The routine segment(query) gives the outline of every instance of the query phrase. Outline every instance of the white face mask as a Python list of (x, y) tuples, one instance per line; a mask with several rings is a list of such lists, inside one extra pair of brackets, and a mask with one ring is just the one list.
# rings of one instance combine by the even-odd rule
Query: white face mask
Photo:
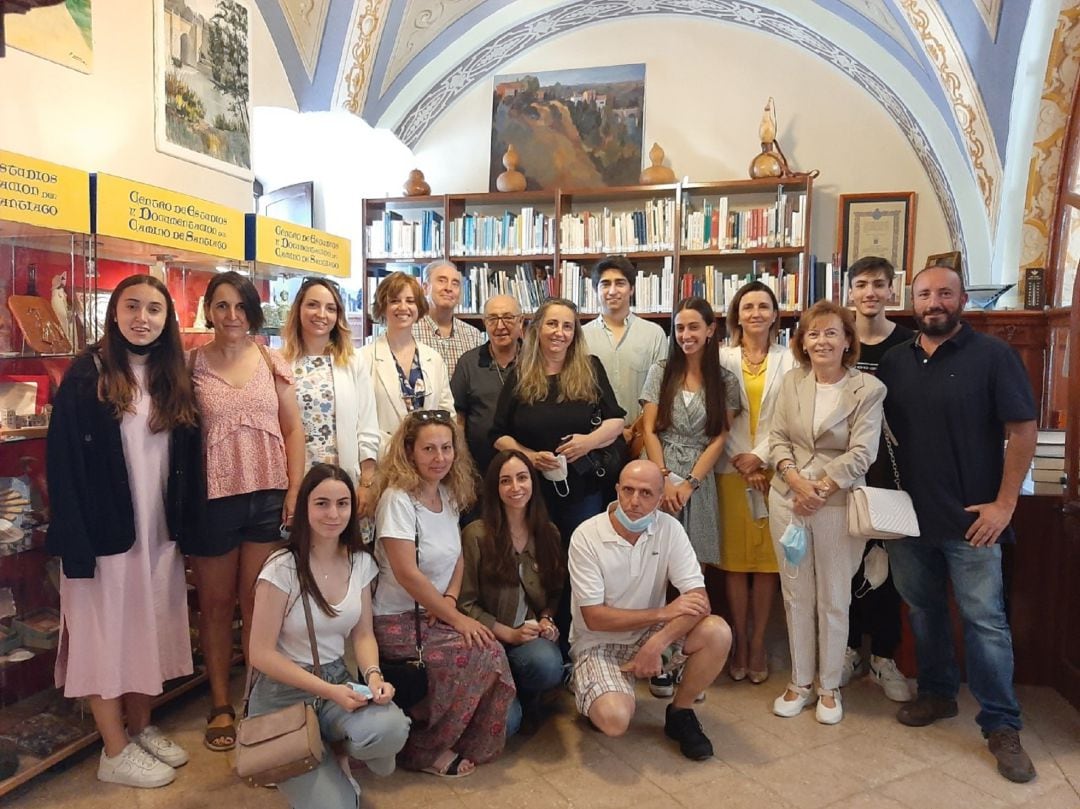
[(561, 497), (567, 497), (569, 494), (569, 488), (566, 482), (568, 474), (566, 457), (560, 454), (556, 456), (559, 463), (559, 468), (554, 470), (540, 470), (543, 477), (552, 482), (556, 492)]
[(879, 544), (874, 544), (866, 554), (863, 561), (863, 581), (856, 590), (855, 595), (859, 599), (883, 584), (889, 573), (889, 564), (887, 551)]

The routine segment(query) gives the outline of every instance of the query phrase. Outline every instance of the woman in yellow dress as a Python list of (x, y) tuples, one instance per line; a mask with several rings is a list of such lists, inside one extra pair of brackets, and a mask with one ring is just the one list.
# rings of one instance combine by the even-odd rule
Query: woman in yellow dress
[(770, 535), (767, 508), (768, 477), (767, 470), (769, 426), (781, 377), (795, 365), (790, 351), (776, 343), (779, 326), (779, 307), (774, 293), (761, 282), (753, 281), (740, 288), (734, 297), (727, 318), (729, 345), (720, 349), (721, 365), (739, 379), (741, 410), (732, 423), (725, 452), (717, 466), (722, 532), (719, 567), (725, 571), (726, 593), (732, 615), (735, 645), (728, 673), (736, 682), (748, 678), (757, 685), (768, 678), (765, 632), (778, 584), (778, 569)]

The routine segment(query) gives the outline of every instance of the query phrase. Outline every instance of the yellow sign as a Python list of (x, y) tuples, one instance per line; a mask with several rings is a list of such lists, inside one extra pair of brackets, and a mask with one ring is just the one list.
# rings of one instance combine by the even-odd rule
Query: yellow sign
[(89, 176), (86, 172), (0, 150), (0, 220), (81, 233), (90, 233)]
[(125, 239), (228, 259), (242, 260), (244, 256), (244, 213), (209, 201), (105, 174), (94, 174), (92, 178), (94, 210), (94, 232), (101, 235)]
[(345, 278), (350, 278), (351, 243), (349, 239), (275, 219), (248, 214), (248, 259), (291, 269)]

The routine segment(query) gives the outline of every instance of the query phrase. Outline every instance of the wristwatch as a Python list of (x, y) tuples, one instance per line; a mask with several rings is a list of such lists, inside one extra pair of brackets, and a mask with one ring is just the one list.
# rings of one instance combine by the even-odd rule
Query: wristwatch
[(691, 485), (692, 490), (698, 490), (701, 485), (702, 481), (693, 475), (691, 475), (687, 478), (687, 482)]

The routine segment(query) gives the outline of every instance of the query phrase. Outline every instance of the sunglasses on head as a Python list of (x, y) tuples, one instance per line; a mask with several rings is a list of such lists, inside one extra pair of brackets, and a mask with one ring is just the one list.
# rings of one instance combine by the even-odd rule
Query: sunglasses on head
[(411, 412), (407, 417), (422, 424), (429, 423), (433, 423), (444, 424), (452, 426), (454, 422), (452, 414), (448, 410), (439, 409), (437, 410), (419, 410)]
[(308, 276), (303, 279), (299, 289), (302, 291), (307, 289), (314, 285), (325, 285), (331, 287), (340, 294), (342, 289), (337, 282), (331, 279), (320, 276)]

